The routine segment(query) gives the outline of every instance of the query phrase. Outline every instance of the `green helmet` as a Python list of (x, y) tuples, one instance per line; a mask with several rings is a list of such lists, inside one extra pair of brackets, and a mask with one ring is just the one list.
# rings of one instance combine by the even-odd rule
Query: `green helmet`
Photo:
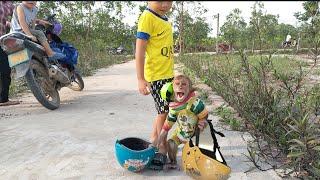
[(166, 101), (169, 102), (173, 101), (173, 87), (172, 82), (167, 82), (167, 83), (163, 85), (160, 91), (161, 98)]

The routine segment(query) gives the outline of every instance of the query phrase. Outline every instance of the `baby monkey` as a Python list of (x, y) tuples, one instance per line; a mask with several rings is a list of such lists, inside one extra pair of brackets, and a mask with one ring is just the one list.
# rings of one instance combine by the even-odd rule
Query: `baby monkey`
[[(159, 151), (155, 158), (161, 156), (163, 157), (159, 159), (166, 159), (166, 154), (168, 154), (170, 161), (168, 165), (169, 168), (177, 168), (177, 157), (178, 145), (187, 143), (194, 133), (197, 127), (202, 131), (207, 125), (208, 112), (206, 108), (204, 103), (200, 99), (195, 96), (194, 88), (192, 86), (192, 82), (187, 76), (183, 75), (176, 75), (173, 80), (173, 88), (174, 102), (169, 102), (169, 113), (161, 131), (157, 144)], [(175, 128), (173, 133), (169, 140), (167, 141), (168, 132), (175, 123), (177, 123), (177, 127)], [(163, 165), (165, 164), (165, 160), (164, 160)]]

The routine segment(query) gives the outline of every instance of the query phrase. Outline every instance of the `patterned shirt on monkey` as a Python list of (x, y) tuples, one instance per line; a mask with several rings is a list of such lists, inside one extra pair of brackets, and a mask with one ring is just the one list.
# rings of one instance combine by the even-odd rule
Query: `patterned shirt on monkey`
[(173, 102), (169, 104), (169, 113), (167, 118), (163, 126), (163, 130), (169, 131), (176, 121), (178, 124), (172, 135), (170, 139), (172, 139), (178, 145), (182, 143), (186, 143), (191, 138), (194, 133), (198, 123), (201, 120), (205, 120), (205, 118), (208, 114), (208, 112), (203, 101), (196, 97), (194, 92), (191, 92), (187, 98), (182, 102), (181, 103)]

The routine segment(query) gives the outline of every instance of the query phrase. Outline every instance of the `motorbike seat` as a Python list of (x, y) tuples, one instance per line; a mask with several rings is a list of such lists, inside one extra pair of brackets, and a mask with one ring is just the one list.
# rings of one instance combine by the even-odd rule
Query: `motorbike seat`
[(23, 33), (19, 32), (13, 32), (9, 33), (1, 37), (0, 40), (4, 38), (5, 37), (14, 37), (19, 39), (28, 40), (27, 42), (26, 40), (26, 44), (32, 48), (39, 51), (39, 50), (45, 52), (45, 51), (44, 47), (39, 43), (41, 42), (36, 42), (32, 41), (32, 39), (27, 35)]

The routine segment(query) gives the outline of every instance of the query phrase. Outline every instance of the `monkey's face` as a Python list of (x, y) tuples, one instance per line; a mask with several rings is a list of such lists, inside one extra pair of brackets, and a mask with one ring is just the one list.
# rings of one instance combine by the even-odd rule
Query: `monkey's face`
[(188, 96), (190, 92), (190, 85), (189, 81), (185, 78), (182, 78), (174, 80), (173, 85), (173, 87), (175, 99), (176, 102), (183, 102)]

